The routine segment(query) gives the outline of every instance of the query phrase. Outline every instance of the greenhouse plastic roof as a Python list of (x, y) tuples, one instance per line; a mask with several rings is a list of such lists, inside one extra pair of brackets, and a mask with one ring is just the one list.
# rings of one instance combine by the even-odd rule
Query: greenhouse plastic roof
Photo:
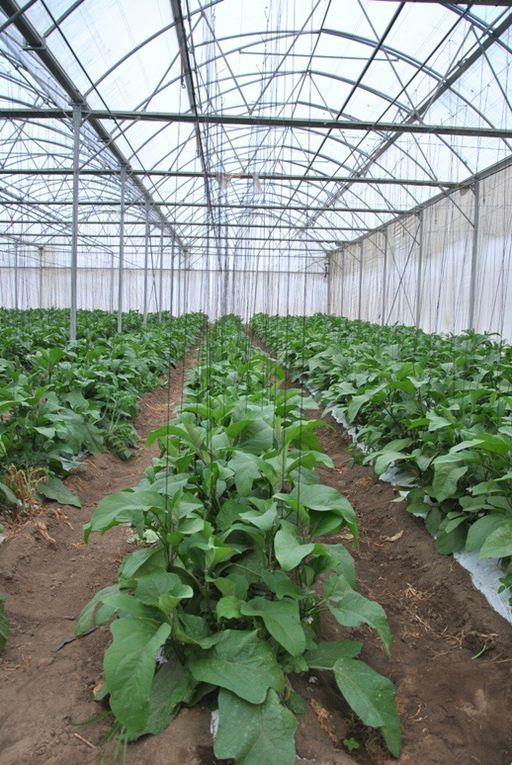
[(79, 246), (92, 255), (116, 250), (119, 235), (122, 177), (126, 173), (124, 230), (128, 262), (141, 263), (145, 233), (175, 241), (186, 266), (205, 267), (222, 252), (245, 258), (297, 258), (297, 268), (317, 264), (339, 242), (354, 239), (511, 156), (512, 128), (509, 75), (510, 69), (512, 9), (503, 5), (337, 0), (85, 0), (0, 0), (1, 111), (0, 234), (36, 244), (70, 250), (73, 209), (73, 103), (80, 105)]

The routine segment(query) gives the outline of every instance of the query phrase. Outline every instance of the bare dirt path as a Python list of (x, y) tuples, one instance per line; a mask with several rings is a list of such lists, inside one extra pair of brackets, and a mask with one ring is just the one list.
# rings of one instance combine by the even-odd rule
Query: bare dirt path
[(16, 532), (0, 546), (0, 592), (7, 594), (6, 611), (11, 624), (11, 635), (0, 663), (0, 765), (34, 765), (38, 763), (68, 765), (98, 762), (100, 735), (109, 729), (106, 724), (76, 726), (77, 722), (84, 721), (101, 712), (101, 707), (92, 701), (92, 691), (101, 676), (103, 650), (108, 644), (108, 632), (104, 628), (55, 650), (63, 640), (73, 636), (73, 621), (96, 590), (113, 582), (118, 564), (128, 549), (126, 528), (117, 528), (104, 536), (94, 535), (87, 546), (82, 543), (82, 524), (88, 520), (102, 496), (132, 486), (143, 477), (143, 472), (157, 452), (157, 446), (147, 449), (143, 441), (150, 431), (167, 421), (181, 401), (184, 374), (196, 361), (197, 353), (191, 352), (171, 373), (168, 385), (148, 393), (142, 399), (135, 426), (141, 438), (141, 447), (127, 463), (106, 452), (87, 458), (65, 484), (81, 496), (82, 509), (63, 508), (68, 520), (62, 520), (62, 510), (54, 503), (47, 505), (34, 521)]
[[(367, 644), (361, 657), (395, 682), (403, 727), (404, 745), (399, 765), (507, 765), (512, 762), (512, 730), (510, 723), (512, 704), (512, 627), (492, 610), (482, 594), (473, 587), (468, 573), (451, 557), (439, 555), (422, 521), (408, 514), (402, 503), (394, 503), (398, 493), (393, 487), (378, 480), (370, 468), (353, 464), (346, 432), (328, 416), (332, 429), (319, 431), (322, 447), (335, 461), (335, 471), (322, 471), (322, 481), (336, 487), (348, 497), (356, 510), (360, 532), (360, 549), (354, 552), (360, 590), (386, 609), (394, 640), (391, 661), (385, 657), (377, 640), (365, 630), (360, 632)], [(371, 732), (355, 723), (351, 733), (363, 744), (353, 757), (365, 765), (381, 765), (393, 762)], [(330, 623), (326, 628), (334, 637), (341, 629)]]
[[(391, 660), (384, 655), (379, 641), (369, 629), (352, 630), (352, 636), (364, 639), (365, 647), (361, 657), (396, 684), (398, 705), (402, 720), (403, 750), (397, 765), (512, 765), (512, 626), (494, 611), (480, 592), (474, 588), (469, 575), (452, 557), (439, 555), (422, 521), (408, 514), (404, 504), (395, 502), (399, 493), (394, 487), (379, 480), (371, 468), (356, 464), (349, 435), (332, 417), (319, 410), (306, 410), (307, 416), (324, 419), (330, 427), (317, 430), (322, 448), (334, 460), (335, 470), (320, 469), (322, 482), (336, 488), (350, 500), (356, 511), (360, 535), (360, 547), (355, 551), (349, 546), (355, 559), (359, 591), (383, 605), (388, 616), (394, 641)], [(340, 699), (332, 676), (326, 675), (322, 680), (330, 721), (345, 727), (345, 734), (357, 740), (360, 746), (351, 756), (362, 765), (390, 765), (397, 762), (389, 756), (380, 739), (371, 729), (364, 728)], [(325, 639), (336, 639), (348, 633), (330, 618), (323, 621)], [(252, 342), (266, 352), (264, 344), (249, 331)], [(286, 386), (302, 387), (287, 378)]]

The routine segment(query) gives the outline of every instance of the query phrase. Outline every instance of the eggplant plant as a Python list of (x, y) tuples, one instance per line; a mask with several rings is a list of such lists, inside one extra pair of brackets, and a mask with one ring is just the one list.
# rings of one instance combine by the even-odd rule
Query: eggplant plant
[(5, 476), (12, 465), (17, 471), (46, 470), (50, 484), (38, 488), (39, 493), (67, 503), (79, 504), (79, 500), (66, 492), (60, 479), (76, 466), (81, 454), (98, 452), (105, 446), (122, 458), (128, 459), (139, 442), (131, 421), (137, 412), (139, 400), (144, 391), (154, 386), (194, 341), (205, 325), (206, 317), (200, 313), (158, 321), (150, 315), (147, 328), (142, 328), (142, 317), (134, 312), (125, 316), (125, 333), (117, 336), (112, 315), (102, 311), (78, 312), (78, 340), (72, 344), (68, 343), (66, 311), (50, 309), (46, 311), (0, 311), (3, 333), (0, 345), (0, 436), (3, 446), (0, 456), (0, 505), (11, 511), (17, 507), (6, 491)]
[(400, 727), (393, 684), (358, 657), (363, 645), (347, 636), (332, 642), (321, 638), (321, 615), (330, 614), (343, 628), (368, 625), (377, 632), (387, 653), (392, 649), (390, 629), (383, 608), (357, 591), (353, 558), (345, 546), (330, 539), (342, 529), (357, 543), (357, 526), (353, 507), (337, 490), (321, 483), (316, 468), (334, 464), (321, 450), (315, 430), (325, 423), (307, 419), (303, 410), (316, 405), (298, 390), (282, 388), (283, 370), (268, 357), (240, 343), (241, 322), (229, 316), (214, 327), (203, 345), (202, 363), (189, 375), (181, 415), (150, 435), (149, 443), (159, 440), (160, 454), (137, 486), (103, 498), (84, 530), (86, 542), (92, 532), (104, 533), (118, 524), (130, 524), (141, 544), (126, 555), (119, 569), (117, 583), (100, 590), (83, 610), (76, 626), (77, 636), (98, 625), (110, 622), (112, 641), (104, 656), (104, 684), (97, 698), (106, 699), (124, 743), (164, 729), (184, 705), (190, 706), (209, 696), (218, 710), (218, 727), (214, 747), (217, 758), (233, 758), (238, 765), (272, 762), (294, 765), (297, 698), (288, 675), (314, 670), (332, 672), (342, 696), (366, 725), (379, 728), (392, 755), (400, 753)]
[(312, 317), (271, 317), (259, 315), (254, 317), (252, 327), (296, 376), (304, 376), (325, 403), (336, 408), (348, 425), (356, 430), (358, 442), (365, 451), (364, 463), (371, 464), (379, 475), (393, 467), (395, 483), (408, 490), (407, 505), (410, 512), (424, 516), (428, 529), (435, 535), (438, 552), (445, 554), (460, 550), (480, 551), (480, 557), (501, 559), (505, 572), (501, 589), (508, 589), (512, 581), (512, 347), (489, 336), (469, 331), (458, 336), (429, 335), (413, 327), (393, 326), (381, 327), (365, 322), (319, 315)]

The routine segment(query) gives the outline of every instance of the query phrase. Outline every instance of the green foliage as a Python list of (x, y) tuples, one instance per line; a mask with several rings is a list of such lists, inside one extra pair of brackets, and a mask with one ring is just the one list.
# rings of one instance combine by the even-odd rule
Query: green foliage
[(294, 765), (296, 761), (294, 737), (297, 724), (293, 713), (282, 705), (276, 692), (270, 688), (263, 703), (256, 705), (249, 704), (237, 695), (224, 691), (219, 691), (219, 728), (215, 743), (214, 751), (216, 756), (223, 759), (233, 758), (238, 765), (260, 765), (264, 763), (278, 762), (283, 765)]
[(137, 411), (139, 400), (144, 391), (154, 386), (190, 345), (204, 326), (206, 317), (200, 313), (159, 320), (150, 315), (147, 328), (142, 326), (142, 317), (137, 313), (125, 314), (124, 334), (116, 334), (115, 316), (102, 311), (79, 311), (78, 316), (78, 340), (71, 345), (68, 340), (69, 313), (63, 310), (51, 309), (24, 312), (0, 310), (2, 337), (0, 344), (0, 505), (15, 513), (19, 505), (3, 478), (11, 464), (18, 470), (44, 469), (51, 478), (47, 484), (38, 486), (39, 494), (65, 503), (76, 504), (55, 481), (74, 468), (81, 453), (97, 453), (105, 446), (124, 459), (129, 458), (139, 442), (131, 421)]
[(379, 475), (392, 468), (394, 482), (408, 491), (408, 511), (425, 516), (428, 531), (436, 535), (438, 551), (446, 555), (458, 550), (479, 551), (482, 558), (500, 558), (507, 573), (502, 581), (504, 589), (510, 585), (509, 569), (512, 550), (512, 347), (489, 336), (469, 331), (459, 336), (430, 335), (411, 327), (378, 325), (318, 314), (312, 317), (271, 317), (261, 314), (253, 317), (252, 328), (289, 368), (294, 376), (305, 376), (325, 404), (332, 406), (357, 433), (357, 439), (366, 452), (362, 462), (372, 465)]
[[(191, 705), (208, 693), (218, 694), (219, 726), (214, 753), (246, 765), (274, 761), (294, 763), (295, 708), (300, 712), (300, 699), (288, 702), (287, 673), (316, 669), (338, 672), (340, 687), (349, 704), (382, 731), (393, 751), (397, 753), (399, 724), (393, 695), (371, 675), (360, 669), (361, 692), (374, 716), (346, 686), (343, 660), (365, 667), (357, 658), (362, 644), (348, 639), (324, 643), (319, 636), (320, 613), (328, 608), (341, 625), (367, 624), (376, 629), (388, 651), (392, 642), (383, 609), (357, 592), (352, 556), (344, 546), (320, 542), (319, 535), (344, 529), (358, 539), (353, 507), (340, 493), (321, 484), (316, 468), (330, 463), (303, 414), (310, 401), (298, 391), (280, 388), (285, 374), (275, 362), (248, 346), (239, 321), (228, 316), (209, 331), (202, 349), (202, 364), (188, 375), (186, 398), (180, 416), (151, 434), (149, 442), (159, 441), (160, 454), (137, 487), (108, 496), (101, 502), (83, 533), (104, 532), (119, 524), (130, 524), (142, 545), (125, 557), (118, 571), (118, 584), (99, 591), (84, 609), (76, 627), (78, 635), (95, 625), (111, 621), (112, 643), (105, 656), (104, 672), (105, 692), (124, 741), (162, 730), (184, 704)], [(147, 546), (148, 534), (155, 542)]]

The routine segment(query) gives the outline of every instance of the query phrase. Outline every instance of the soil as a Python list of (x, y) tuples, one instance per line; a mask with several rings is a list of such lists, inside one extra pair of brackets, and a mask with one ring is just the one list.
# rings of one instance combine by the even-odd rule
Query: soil
[[(512, 626), (492, 610), (483, 595), (473, 587), (468, 573), (450, 556), (440, 556), (422, 521), (407, 513), (403, 503), (395, 503), (398, 493), (395, 488), (378, 480), (370, 468), (354, 464), (349, 438), (343, 429), (328, 415), (331, 428), (318, 431), (322, 447), (335, 462), (335, 471), (322, 470), (322, 480), (345, 494), (356, 510), (360, 534), (360, 548), (354, 552), (359, 591), (384, 606), (393, 636), (392, 658), (386, 657), (376, 637), (368, 630), (353, 630), (353, 636), (364, 638), (365, 646), (361, 657), (396, 684), (398, 705), (402, 721), (403, 751), (399, 765), (510, 765), (512, 761)], [(353, 755), (357, 762), (367, 765), (389, 765), (392, 761), (376, 735), (355, 722), (348, 732), (362, 744)], [(331, 622), (325, 625), (326, 637), (342, 636), (342, 629)]]
[[(371, 630), (343, 630), (330, 619), (323, 624), (326, 639), (348, 634), (365, 639), (363, 658), (396, 683), (405, 739), (399, 765), (510, 765), (512, 758), (512, 730), (509, 722), (512, 697), (512, 627), (491, 610), (483, 596), (474, 589), (468, 575), (453, 559), (439, 556), (423, 525), (397, 504), (394, 488), (377, 480), (370, 468), (354, 465), (345, 432), (329, 417), (332, 428), (319, 429), (323, 449), (333, 457), (336, 469), (323, 472), (322, 480), (344, 492), (357, 510), (361, 539), (359, 550), (354, 552), (360, 590), (385, 606), (394, 636), (393, 658), (387, 658)], [(81, 540), (81, 528), (103, 496), (136, 483), (156, 452), (142, 446), (128, 463), (104, 453), (87, 459), (66, 484), (81, 495), (82, 510), (48, 504), (32, 522), (12, 532), (0, 549), (0, 591), (7, 595), (6, 611), (11, 623), (11, 636), (0, 662), (0, 765), (93, 765), (106, 755), (105, 762), (112, 762), (112, 743), (104, 742), (110, 728), (106, 719), (89, 721), (104, 711), (92, 698), (92, 692), (101, 679), (103, 653), (109, 642), (108, 628), (100, 628), (84, 637), (62, 645), (73, 633), (73, 621), (94, 592), (114, 581), (117, 566), (128, 548), (126, 529), (118, 528), (103, 536), (94, 535), (86, 547)], [(313, 674), (293, 679), (294, 688), (308, 700), (309, 712), (301, 717), (297, 739), (298, 763), (321, 765), (392, 765), (378, 734), (360, 725), (343, 702), (330, 676)], [(208, 705), (182, 711), (166, 732), (129, 746), (126, 765), (214, 765)], [(195, 362), (193, 353), (170, 376), (169, 385), (145, 395), (135, 424), (142, 437), (167, 420), (181, 399), (184, 371)], [(360, 746), (350, 757), (343, 749), (342, 740), (353, 737)]]

